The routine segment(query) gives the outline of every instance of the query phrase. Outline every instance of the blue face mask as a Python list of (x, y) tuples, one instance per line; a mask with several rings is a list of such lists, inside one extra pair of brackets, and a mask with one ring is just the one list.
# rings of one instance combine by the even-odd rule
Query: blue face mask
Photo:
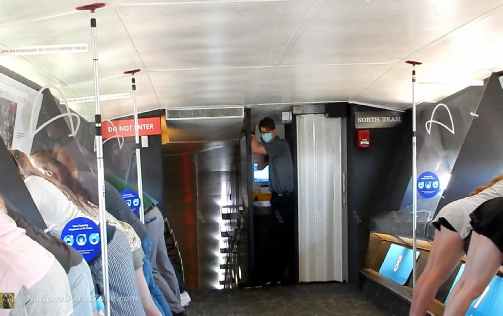
[(273, 139), (273, 134), (270, 132), (266, 133), (262, 133), (262, 140), (266, 143), (268, 143), (272, 141)]

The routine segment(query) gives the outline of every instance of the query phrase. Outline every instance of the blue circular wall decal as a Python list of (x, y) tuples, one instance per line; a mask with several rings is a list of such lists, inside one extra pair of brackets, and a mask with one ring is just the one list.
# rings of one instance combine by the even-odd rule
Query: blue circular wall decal
[(429, 199), (435, 197), (440, 191), (440, 181), (438, 177), (435, 173), (427, 171), (420, 174), (417, 181), (417, 190), (421, 197), (425, 199)]
[(101, 251), (101, 239), (98, 225), (90, 219), (85, 217), (77, 217), (68, 222), (65, 226), (61, 234), (61, 239), (76, 251), (88, 262), (90, 262), (100, 255)]
[(134, 214), (138, 217), (139, 217), (140, 205), (141, 204), (139, 196), (137, 192), (131, 189), (127, 188), (120, 192), (123, 199)]

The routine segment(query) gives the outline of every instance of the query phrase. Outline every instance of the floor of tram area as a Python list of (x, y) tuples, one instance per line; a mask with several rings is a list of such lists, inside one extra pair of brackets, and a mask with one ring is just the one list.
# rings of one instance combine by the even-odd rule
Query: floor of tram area
[(306, 316), (345, 316), (350, 315), (367, 316), (386, 316), (385, 312), (366, 300), (365, 296), (353, 286), (335, 283), (318, 283), (302, 285), (226, 290), (199, 290), (191, 291), (192, 301), (191, 305), (187, 312), (187, 316)]

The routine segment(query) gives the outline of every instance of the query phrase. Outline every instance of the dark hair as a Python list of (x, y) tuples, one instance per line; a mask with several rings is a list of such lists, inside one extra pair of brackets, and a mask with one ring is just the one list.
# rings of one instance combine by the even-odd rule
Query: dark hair
[(71, 170), (63, 163), (56, 159), (54, 152), (46, 151), (41, 151), (31, 155), (31, 158), (36, 161), (39, 166), (53, 173), (55, 175), (48, 178), (43, 177), (57, 185), (62, 191), (66, 191), (70, 196), (74, 203), (78, 206), (84, 207), (87, 202), (91, 201), (89, 193), (72, 174)]
[(274, 130), (275, 128), (275, 123), (273, 119), (269, 117), (266, 117), (262, 119), (259, 124), (259, 128), (263, 128), (269, 130)]

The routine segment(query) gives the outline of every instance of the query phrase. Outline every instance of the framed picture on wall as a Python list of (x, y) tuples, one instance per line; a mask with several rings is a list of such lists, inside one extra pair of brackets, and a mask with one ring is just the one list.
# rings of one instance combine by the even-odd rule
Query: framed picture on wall
[(14, 132), (14, 127), (16, 119), (17, 103), (4, 98), (0, 97), (0, 120), (2, 123), (0, 126), (0, 136), (3, 140), (5, 144), (8, 148), (12, 148), (12, 144)]

